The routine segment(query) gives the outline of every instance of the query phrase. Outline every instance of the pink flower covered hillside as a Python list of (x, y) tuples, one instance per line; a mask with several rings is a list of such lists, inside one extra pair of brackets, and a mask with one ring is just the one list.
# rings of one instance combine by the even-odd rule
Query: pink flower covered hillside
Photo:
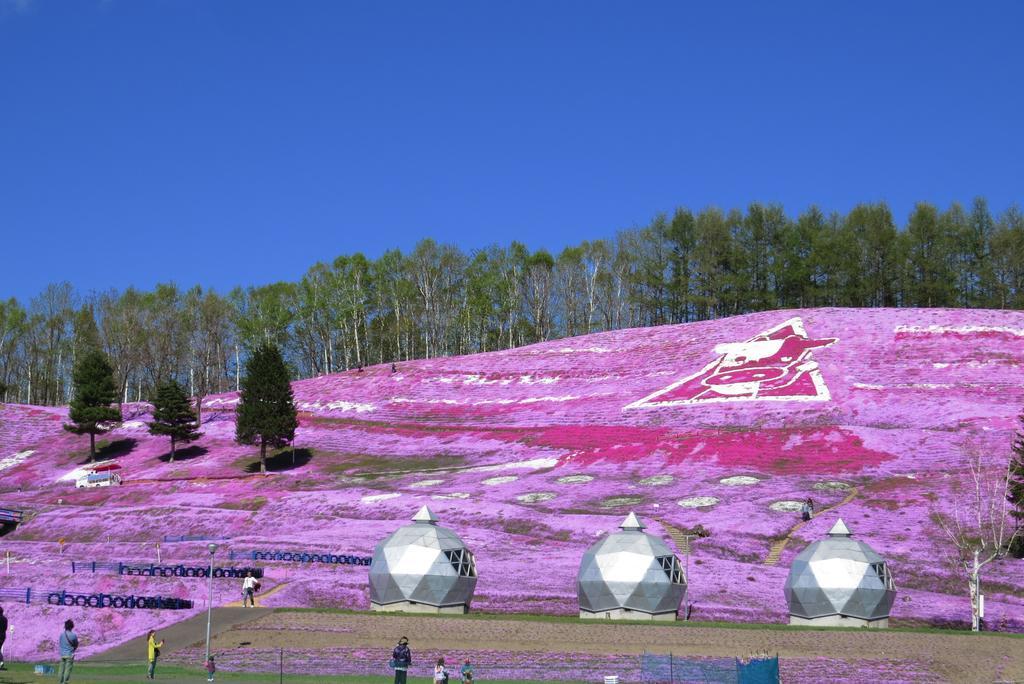
[[(969, 476), (963, 450), (969, 446), (1007, 458), (1024, 404), (1024, 314), (1007, 310), (819, 309), (768, 312), (706, 322), (602, 333), (479, 355), (388, 364), (293, 383), (300, 421), (294, 447), (268, 456), (268, 474), (259, 474), (259, 449), (234, 443), (234, 393), (205, 398), (200, 438), (168, 460), (169, 441), (148, 435), (150, 405), (126, 404), (123, 423), (98, 441), (100, 463), (120, 466), (121, 486), (76, 488), (88, 465), (88, 439), (64, 432), (65, 410), (15, 405), (0, 406), (0, 507), (24, 512), (25, 520), (0, 540), (11, 564), (0, 567), (0, 590), (13, 629), (4, 650), (9, 658), (50, 657), (63, 620), (74, 619), (86, 656), (206, 609), (205, 577), (121, 575), (107, 563), (201, 566), (209, 560), (206, 543), (216, 540), (218, 567), (258, 566), (265, 571), (262, 605), (369, 609), (366, 566), (321, 560), (322, 556), (368, 557), (380, 540), (406, 522), (425, 503), (475, 554), (479, 578), (472, 610), (576, 615), (576, 573), (582, 553), (600, 536), (614, 531), (630, 510), (682, 555), (682, 532), (702, 531), (690, 546), (688, 607), (692, 620), (787, 621), (783, 587), (790, 562), (808, 543), (822, 538), (838, 517), (889, 562), (898, 590), (891, 623), (963, 626), (970, 620), (966, 583), (946, 561), (947, 546), (933, 513), (950, 510), (956, 484)], [(1024, 630), (1024, 562), (1010, 559), (986, 569), (986, 623), (992, 629)], [(129, 610), (47, 604), (48, 593), (60, 591), (186, 598), (195, 603), (189, 610)], [(215, 604), (240, 602), (240, 580), (216, 577)], [(799, 528), (801, 503), (810, 496), (818, 515)], [(252, 551), (286, 551), (293, 560), (253, 559)], [(31, 589), (27, 602), (16, 592)]]

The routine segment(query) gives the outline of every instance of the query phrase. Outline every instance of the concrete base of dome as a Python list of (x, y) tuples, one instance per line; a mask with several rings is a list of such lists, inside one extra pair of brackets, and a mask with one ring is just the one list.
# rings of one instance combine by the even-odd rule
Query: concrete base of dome
[(653, 614), (646, 612), (620, 608), (611, 610), (595, 612), (587, 611), (581, 609), (579, 617), (583, 619), (618, 620), (645, 621), (674, 621), (678, 618), (676, 612), (669, 612)]
[(839, 615), (832, 615), (815, 618), (806, 618), (790, 615), (789, 625), (797, 625), (821, 627), (845, 627), (888, 628), (889, 618), (887, 617), (873, 620), (867, 620), (859, 618)]
[(467, 604), (460, 604), (448, 606), (436, 606), (427, 604), (408, 601), (403, 601), (387, 604), (382, 604), (371, 602), (371, 611), (390, 612), (423, 613), (432, 614), (464, 614), (468, 612), (469, 608)]

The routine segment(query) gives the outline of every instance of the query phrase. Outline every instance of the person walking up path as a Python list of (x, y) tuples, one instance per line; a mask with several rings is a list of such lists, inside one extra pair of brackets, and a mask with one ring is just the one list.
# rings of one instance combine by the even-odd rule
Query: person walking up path
[(411, 664), (411, 652), (408, 646), (408, 638), (404, 636), (399, 639), (397, 644), (392, 653), (391, 664), (395, 671), (394, 680), (394, 684), (406, 684), (407, 680), (407, 672), (408, 668)]
[(79, 640), (77, 636), (74, 632), (74, 624), (72, 620), (66, 620), (64, 624), (64, 630), (61, 634), (59, 640), (60, 664), (58, 672), (59, 680), (59, 684), (67, 684), (70, 680), (74, 662), (75, 653), (79, 645)]
[(255, 607), (254, 595), (257, 589), (259, 584), (255, 577), (253, 577), (251, 572), (247, 572), (246, 576), (243, 581), (242, 589), (243, 595), (243, 607)]
[(149, 630), (147, 637), (148, 665), (147, 679), (155, 679), (155, 670), (160, 653), (160, 649), (164, 646), (164, 640), (156, 642), (156, 634), (155, 630)]

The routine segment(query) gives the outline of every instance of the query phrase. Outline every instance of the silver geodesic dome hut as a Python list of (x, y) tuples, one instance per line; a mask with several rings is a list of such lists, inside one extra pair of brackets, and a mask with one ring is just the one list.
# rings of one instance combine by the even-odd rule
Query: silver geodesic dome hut
[(371, 609), (382, 611), (461, 613), (467, 612), (477, 583), (476, 565), (473, 555), (460, 538), (451, 530), (437, 525), (438, 518), (424, 505), (412, 519), (413, 523), (399, 529), (379, 543), (375, 549), (369, 573)]
[(686, 581), (679, 560), (663, 540), (641, 531), (645, 528), (632, 511), (620, 526), (621, 531), (607, 536), (593, 544), (585, 553), (580, 564), (577, 582), (580, 618), (674, 620), (686, 592)]
[(852, 539), (848, 528), (840, 518), (831, 529), (826, 539), (812, 543), (794, 558), (784, 589), (790, 612), (790, 624), (810, 624), (828, 626), (853, 626), (886, 627), (896, 592), (894, 583), (885, 560), (866, 543)]

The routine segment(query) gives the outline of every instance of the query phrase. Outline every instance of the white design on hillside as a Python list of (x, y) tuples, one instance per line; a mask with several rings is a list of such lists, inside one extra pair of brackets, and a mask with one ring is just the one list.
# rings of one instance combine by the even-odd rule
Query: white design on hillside
[(624, 407), (624, 409), (663, 407), (692, 404), (746, 401), (826, 401), (832, 399), (817, 363), (812, 357), (812, 350), (827, 347), (837, 342), (837, 338), (809, 339), (800, 317), (794, 317), (743, 342), (719, 344), (713, 349), (719, 356), (698, 371)]

